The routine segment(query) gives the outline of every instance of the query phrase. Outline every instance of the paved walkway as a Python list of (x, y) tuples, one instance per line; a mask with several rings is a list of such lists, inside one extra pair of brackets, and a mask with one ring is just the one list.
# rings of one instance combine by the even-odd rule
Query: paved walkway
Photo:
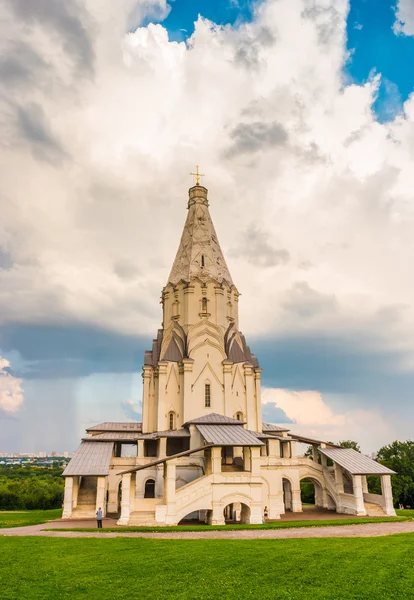
[(408, 522), (392, 522), (338, 526), (280, 529), (247, 530), (233, 531), (205, 531), (201, 530), (196, 532), (166, 532), (152, 533), (130, 532), (105, 532), (105, 530), (93, 532), (47, 531), (43, 530), (55, 524), (46, 524), (4, 529), (0, 529), (0, 536), (34, 536), (80, 538), (113, 538), (117, 537), (136, 538), (169, 539), (243, 539), (247, 540), (258, 539), (281, 539), (304, 538), (349, 537), (370, 537), (385, 536), (400, 533), (414, 533), (414, 521)]

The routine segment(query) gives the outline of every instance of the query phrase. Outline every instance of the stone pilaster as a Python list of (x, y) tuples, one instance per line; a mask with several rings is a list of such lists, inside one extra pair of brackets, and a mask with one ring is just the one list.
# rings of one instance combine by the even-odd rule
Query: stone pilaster
[(121, 514), (120, 518), (117, 522), (118, 525), (127, 525), (129, 521), (130, 513), (130, 508), (131, 496), (130, 498), (131, 490), (131, 473), (126, 473), (122, 475), (122, 485), (121, 508)]
[(96, 505), (95, 510), (97, 511), (101, 507), (104, 516), (106, 516), (106, 477), (97, 477), (97, 486), (96, 501)]
[(366, 515), (366, 511), (364, 503), (363, 493), (362, 486), (362, 480), (360, 475), (353, 475), (352, 480), (353, 478), (353, 492), (355, 500), (355, 507), (357, 515)]
[(257, 431), (255, 413), (256, 413), (255, 392), (255, 386), (253, 366), (249, 363), (244, 363), (244, 370), (246, 390), (246, 401), (247, 413), (246, 417), (247, 423), (247, 429)]
[[(224, 360), (223, 363), (224, 392), (224, 407), (223, 414), (227, 415), (227, 409), (231, 406), (232, 390), (232, 375), (233, 363), (228, 360)], [(234, 416), (230, 415), (232, 417)]]
[(392, 487), (391, 482), (391, 475), (381, 475), (381, 483), (382, 491), (384, 502), (384, 510), (387, 515), (392, 516), (396, 516), (395, 510), (393, 504)]
[(64, 505), (62, 518), (69, 518), (72, 516), (73, 502), (73, 477), (65, 477), (64, 500)]
[(255, 369), (254, 374), (255, 382), (256, 404), (256, 415), (257, 427), (256, 431), (262, 431), (262, 417), (261, 394), (261, 375), (262, 369)]
[(163, 431), (167, 429), (166, 412), (166, 387), (167, 379), (168, 361), (160, 361), (158, 364), (158, 416), (157, 431)]
[(335, 464), (334, 466), (335, 470), (335, 475), (336, 491), (339, 495), (340, 494), (344, 493), (344, 484), (342, 467), (336, 463)]

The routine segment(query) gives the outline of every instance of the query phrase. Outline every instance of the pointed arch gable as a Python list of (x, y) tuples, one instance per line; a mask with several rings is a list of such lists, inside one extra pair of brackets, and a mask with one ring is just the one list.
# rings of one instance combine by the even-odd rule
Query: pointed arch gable
[(241, 368), (240, 363), (237, 363), (233, 374), (232, 383), (232, 388), (234, 388), (237, 376), (238, 376), (242, 385), (244, 390), (246, 389), (245, 379), (244, 378), (241, 372)]
[(223, 361), (226, 357), (223, 347), (216, 343), (215, 343), (208, 338), (206, 338), (189, 351), (189, 357), (192, 358), (194, 354), (197, 350), (205, 345), (208, 345), (218, 350), (221, 355), (222, 355), (223, 359)]
[(177, 393), (179, 393), (180, 389), (179, 375), (178, 370), (178, 364), (176, 363), (172, 363), (169, 372), (167, 376), (167, 379), (165, 387), (167, 394), (170, 381), (173, 376), (175, 380), (177, 385)]
[(212, 368), (209, 362), (205, 364), (205, 365), (193, 383), (191, 387), (192, 390), (204, 373), (210, 373), (221, 388), (224, 389), (224, 384), (218, 378), (216, 374)]

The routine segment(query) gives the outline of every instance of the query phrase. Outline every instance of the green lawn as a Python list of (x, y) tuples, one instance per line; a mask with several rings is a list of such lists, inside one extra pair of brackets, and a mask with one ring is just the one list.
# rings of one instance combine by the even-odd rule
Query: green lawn
[(413, 597), (414, 581), (414, 534), (376, 538), (268, 540), (195, 540), (101, 539), (22, 538), (0, 537), (0, 562), (1, 600), (91, 600), (137, 598), (141, 600), (185, 599), (194, 600), (279, 600), (399, 600)]
[[(279, 521), (263, 524), (248, 524), (244, 525), (240, 524), (218, 525), (198, 525), (166, 526), (162, 527), (146, 526), (136, 527), (132, 526), (118, 527), (104, 527), (103, 532), (161, 532), (196, 532), (209, 530), (212, 531), (236, 531), (254, 529), (279, 529), (308, 527), (339, 526), (384, 522), (404, 522), (412, 518), (405, 515), (401, 517), (359, 517), (343, 519), (315, 520)], [(83, 528), (79, 527), (75, 528), (69, 526), (64, 530), (78, 532), (87, 532), (96, 531), (98, 528)], [(49, 528), (46, 530), (55, 531), (62, 531), (62, 528)]]
[(52, 509), (50, 510), (41, 510), (4, 512), (0, 511), (0, 528), (18, 527), (39, 524), (45, 523), (51, 520), (60, 518), (62, 514), (62, 509)]

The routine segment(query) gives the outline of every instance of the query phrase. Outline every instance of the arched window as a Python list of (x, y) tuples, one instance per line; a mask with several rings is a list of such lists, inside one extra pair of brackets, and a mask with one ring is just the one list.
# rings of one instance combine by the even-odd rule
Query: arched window
[(169, 414), (169, 428), (170, 430), (175, 429), (175, 414), (172, 410)]
[(237, 412), (236, 415), (236, 419), (240, 421), (243, 421), (243, 413), (239, 412)]
[(202, 300), (202, 311), (203, 313), (207, 313), (207, 305), (208, 301), (206, 297), (203, 297)]
[(206, 383), (205, 386), (205, 406), (206, 408), (210, 408), (211, 406), (211, 388), (209, 383)]
[(155, 480), (153, 479), (148, 479), (145, 483), (145, 487), (144, 498), (155, 498)]

